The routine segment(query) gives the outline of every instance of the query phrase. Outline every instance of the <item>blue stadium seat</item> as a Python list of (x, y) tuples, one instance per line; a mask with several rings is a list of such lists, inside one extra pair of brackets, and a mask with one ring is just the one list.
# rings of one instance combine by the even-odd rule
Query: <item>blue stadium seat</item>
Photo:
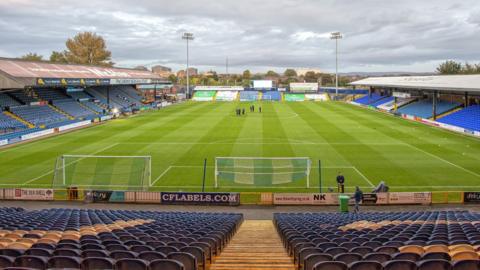
[[(433, 101), (430, 99), (425, 99), (423, 100), (417, 101), (404, 106), (398, 109), (397, 112), (403, 114), (415, 116), (427, 119), (433, 117)], [(444, 101), (442, 100), (438, 100), (437, 105), (437, 115), (439, 115), (449, 111), (461, 105), (460, 103)]]
[[(370, 94), (372, 95), (367, 95), (358, 99), (354, 100), (354, 102), (365, 105), (370, 105), (374, 106), (375, 103), (380, 102), (384, 100), (387, 100), (388, 97), (387, 96), (383, 96), (375, 93)], [(384, 104), (382, 103), (378, 104), (376, 105), (379, 105)]]
[(476, 131), (480, 131), (480, 105), (473, 105), (466, 108), (460, 110), (451, 114), (444, 116), (436, 121), (447, 124), (464, 128), (470, 130)]

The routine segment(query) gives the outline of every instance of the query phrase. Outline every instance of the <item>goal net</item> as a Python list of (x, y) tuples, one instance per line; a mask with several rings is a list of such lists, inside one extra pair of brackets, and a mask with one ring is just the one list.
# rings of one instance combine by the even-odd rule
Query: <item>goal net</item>
[(272, 157), (268, 158), (260, 157), (215, 157), (215, 187), (224, 186), (244, 187), (249, 185), (257, 187), (294, 186), (304, 186), (308, 188), (310, 185), (309, 180), (311, 165), (310, 159), (306, 157)]
[(151, 156), (103, 156), (81, 155), (63, 155), (58, 157), (55, 166), (53, 184), (53, 188), (61, 189), (62, 188), (75, 187), (87, 189), (118, 190), (146, 190), (151, 184)]

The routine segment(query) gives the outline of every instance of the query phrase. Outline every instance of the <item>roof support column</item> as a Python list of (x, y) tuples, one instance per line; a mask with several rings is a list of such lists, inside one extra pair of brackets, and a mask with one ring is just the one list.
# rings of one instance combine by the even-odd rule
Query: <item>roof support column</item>
[(111, 109), (110, 104), (110, 90), (111, 86), (109, 84), (107, 87), (107, 105), (109, 110)]
[(465, 92), (464, 95), (465, 100), (464, 105), (464, 106), (466, 109), (469, 105), (469, 97), (468, 92)]
[(438, 91), (435, 90), (433, 96), (433, 120), (436, 120), (437, 116), (437, 99)]

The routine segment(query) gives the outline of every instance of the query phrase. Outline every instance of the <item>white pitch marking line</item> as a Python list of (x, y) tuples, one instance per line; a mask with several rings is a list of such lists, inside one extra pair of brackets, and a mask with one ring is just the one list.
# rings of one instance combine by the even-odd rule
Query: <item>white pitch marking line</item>
[[(198, 186), (155, 186), (154, 184), (160, 180), (165, 174), (173, 168), (201, 168), (205, 166), (198, 165), (171, 165), (166, 169), (151, 183), (150, 187), (180, 187), (187, 188), (200, 187)], [(345, 169), (355, 169), (355, 167), (351, 166), (325, 166), (321, 168), (332, 169), (340, 169), (338, 168)], [(210, 166), (206, 166), (208, 168), (212, 168), (216, 166), (214, 166), (208, 165)], [(371, 182), (367, 179), (366, 179), (370, 184), (372, 186)], [(310, 167), (314, 169), (319, 167)]]
[(462, 170), (478, 177), (480, 177), (480, 174), (478, 174), (459, 165), (453, 163), (440, 157), (436, 155), (421, 149), (410, 144), (405, 144), (412, 148), (423, 153), (428, 155), (437, 159), (453, 166)]
[[(21, 185), (28, 185), (28, 184), (37, 180), (54, 172), (56, 170), (51, 170), (41, 175), (31, 179)], [(90, 155), (94, 155), (101, 152), (111, 148), (119, 144), (120, 143), (115, 143), (113, 144), (108, 146), (100, 149), (90, 154)], [(83, 159), (85, 158), (81, 158), (79, 159), (74, 161), (67, 164), (65, 166), (70, 165)]]
[(159, 175), (150, 185), (151, 187), (155, 185), (154, 184), (164, 176), (173, 166), (169, 166), (167, 169), (162, 172), (163, 173)]
[(375, 187), (369, 179), (355, 167), (353, 167), (354, 170), (370, 185), (370, 187)]
[(247, 145), (283, 145), (286, 143), (293, 145), (361, 145), (384, 146), (389, 146), (406, 145), (403, 143), (377, 143), (373, 142), (361, 143), (350, 143), (346, 142), (344, 143), (310, 142), (300, 142), (287, 141), (283, 142), (153, 142), (149, 143), (139, 142), (122, 142), (119, 144), (132, 144), (165, 145), (191, 145), (195, 144), (202, 145), (228, 145), (232, 144)]

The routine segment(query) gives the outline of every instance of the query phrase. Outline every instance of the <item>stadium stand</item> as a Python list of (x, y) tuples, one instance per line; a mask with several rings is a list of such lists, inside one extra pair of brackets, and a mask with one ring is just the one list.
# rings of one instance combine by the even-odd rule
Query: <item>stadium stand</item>
[(353, 101), (356, 103), (366, 105), (370, 105), (379, 101), (387, 98), (387, 96), (383, 96), (375, 93), (370, 94), (372, 95), (367, 95)]
[(81, 106), (80, 103), (77, 102), (70, 99), (61, 99), (63, 100), (59, 100), (53, 101), (53, 105), (63, 111), (74, 117), (79, 118), (90, 119), (96, 116), (95, 112), (91, 110)]
[[(395, 109), (394, 100), (391, 100), (391, 101), (377, 106), (377, 108), (389, 111)], [(397, 109), (415, 100), (415, 98), (397, 98)]]
[(240, 101), (256, 101), (258, 98), (258, 91), (240, 91)]
[[(279, 213), (274, 215), (274, 222), (287, 251), (292, 257), (299, 269), (307, 270), (330, 269), (381, 269), (389, 270), (398, 269), (428, 269), (449, 270), (478, 269), (480, 235), (479, 228), (480, 214), (466, 211), (434, 211), (430, 212), (375, 212), (355, 214), (323, 213)], [(472, 264), (474, 268), (462, 268)]]
[(88, 100), (92, 99), (92, 96), (91, 96), (84, 91), (82, 90), (80, 91), (67, 91), (67, 95), (74, 99), (78, 101), (84, 100)]
[(122, 93), (124, 97), (128, 98), (128, 99), (137, 103), (140, 104), (143, 98), (142, 97), (136, 89), (132, 86), (126, 85), (128, 86), (119, 86), (115, 89), (117, 89)]
[(17, 138), (30, 133), (36, 132), (42, 130), (39, 128), (27, 128), (29, 129), (24, 129), (17, 131), (12, 132), (4, 134), (0, 134), (0, 140), (8, 139), (12, 139)]
[(26, 90), (16, 90), (18, 91), (14, 91), (7, 93), (10, 95), (15, 98), (15, 99), (20, 101), (24, 104), (31, 104), (29, 103), (34, 102), (38, 101), (37, 98), (33, 97), (33, 92), (28, 92), (28, 94)]
[(39, 89), (35, 90), (35, 92), (40, 99), (46, 101), (59, 100), (68, 98), (61, 90), (57, 89), (52, 89), (46, 88), (44, 89)]
[(371, 106), (377, 107), (378, 109), (378, 106), (394, 101), (394, 97), (390, 97), (392, 96), (388, 97), (387, 97), (379, 100), (375, 102), (368, 104)]
[(6, 107), (15, 106), (21, 105), (21, 103), (20, 103), (10, 96), (8, 94), (4, 93), (0, 93), (0, 108)]
[(90, 101), (85, 101), (81, 102), (83, 105), (96, 112), (99, 114), (103, 114), (107, 108), (107, 106), (103, 104), (99, 103), (97, 103)]
[(265, 91), (262, 96), (262, 100), (268, 100), (277, 101), (281, 100), (281, 93), (277, 91)]
[(44, 105), (33, 105), (31, 106), (25, 105), (23, 106), (12, 107), (11, 110), (14, 114), (31, 123), (37, 126), (41, 126), (43, 125), (51, 127), (55, 126), (68, 121), (69, 120), (66, 115), (64, 115), (54, 110), (50, 106)]
[[(368, 90), (364, 89), (353, 89), (343, 88), (339, 88), (338, 91), (339, 94), (348, 95), (360, 95), (358, 94), (364, 95), (368, 94)], [(319, 90), (320, 93), (328, 93), (332, 94), (336, 93), (336, 88), (322, 87), (320, 87)]]
[(8, 133), (13, 132), (27, 128), (26, 127), (26, 125), (9, 116), (4, 113), (0, 113), (0, 133)]
[[(397, 112), (399, 113), (425, 118), (431, 118), (433, 115), (432, 109), (433, 105), (431, 99), (425, 99), (415, 102), (411, 103), (398, 109)], [(438, 100), (437, 105), (437, 115), (447, 112), (461, 105), (460, 103), (451, 102), (440, 100)]]
[(439, 122), (460, 127), (471, 130), (480, 131), (480, 105), (473, 105), (466, 108), (460, 110), (451, 114), (445, 116), (437, 120)]
[[(294, 260), (299, 269), (309, 270), (319, 269), (417, 269), (471, 269), (479, 268), (460, 268), (461, 260), (479, 260), (478, 253), (480, 241), (479, 223), (480, 219), (480, 214), (466, 211), (433, 211), (431, 212), (377, 212), (354, 214), (319, 213), (286, 214), (282, 213), (274, 215), (274, 221), (285, 247)], [(322, 268), (326, 265), (333, 267), (334, 262), (340, 262), (342, 268)], [(426, 268), (426, 264), (435, 264), (435, 262), (446, 266), (444, 268), (437, 265), (433, 268)], [(408, 264), (410, 268), (401, 268), (398, 264)], [(370, 268), (362, 268), (358, 265), (370, 265)]]
[(217, 213), (197, 213), (107, 210), (50, 209), (28, 211), (18, 208), (0, 208), (0, 222), (2, 238), (0, 242), (0, 268), (15, 267), (29, 267), (35, 269), (143, 269), (171, 269), (186, 270), (207, 269), (214, 256), (220, 254), (235, 233), (244, 218), (241, 214)]
[[(141, 101), (133, 98), (129, 95), (134, 95), (136, 90), (132, 87), (115, 87), (110, 89), (110, 101), (111, 107), (115, 107), (123, 111), (131, 111), (131, 109), (140, 106)], [(107, 99), (107, 87), (94, 87), (86, 89), (87, 93), (93, 96), (97, 99), (104, 104), (108, 104)], [(125, 92), (129, 92), (128, 96)]]

